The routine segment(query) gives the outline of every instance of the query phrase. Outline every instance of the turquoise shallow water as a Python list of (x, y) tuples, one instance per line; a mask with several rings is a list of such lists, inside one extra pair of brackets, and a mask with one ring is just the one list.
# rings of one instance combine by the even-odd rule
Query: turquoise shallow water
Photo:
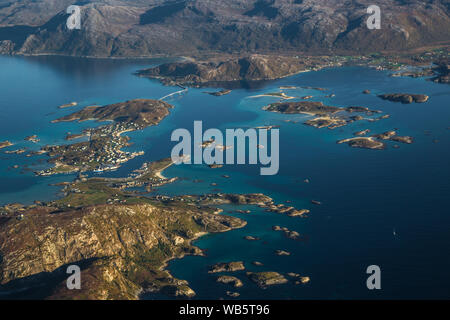
[[(108, 176), (123, 176), (140, 166), (143, 162), (169, 156), (174, 143), (170, 143), (170, 133), (177, 128), (192, 129), (194, 120), (202, 120), (204, 129), (216, 127), (220, 129), (266, 125), (280, 125), (280, 170), (277, 176), (259, 176), (259, 166), (226, 166), (220, 169), (211, 169), (205, 166), (174, 166), (165, 171), (166, 176), (184, 178), (157, 191), (162, 194), (178, 194), (214, 192), (264, 192), (279, 202), (290, 200), (295, 207), (312, 209), (308, 219), (296, 219), (265, 212), (252, 206), (252, 214), (236, 214), (249, 222), (243, 229), (201, 238), (195, 244), (207, 250), (207, 257), (188, 257), (170, 262), (169, 268), (175, 277), (188, 280), (199, 298), (217, 299), (225, 296), (226, 286), (215, 283), (215, 277), (207, 273), (208, 266), (219, 261), (243, 260), (249, 270), (295, 272), (312, 277), (307, 286), (284, 285), (263, 290), (248, 282), (243, 273), (236, 273), (246, 284), (238, 290), (242, 298), (323, 299), (346, 298), (449, 298), (450, 277), (446, 274), (449, 267), (450, 219), (447, 205), (450, 188), (449, 150), (450, 90), (448, 86), (431, 83), (423, 79), (391, 78), (387, 73), (364, 68), (348, 67), (303, 74), (269, 83), (260, 88), (235, 90), (229, 95), (218, 97), (203, 94), (209, 89), (190, 89), (187, 95), (168, 101), (176, 107), (159, 126), (128, 134), (134, 143), (128, 150), (144, 150), (146, 155), (134, 159)], [(26, 58), (0, 57), (0, 106), (2, 113), (0, 120), (0, 141), (7, 140), (35, 149), (41, 144), (61, 142), (68, 131), (77, 132), (93, 123), (51, 124), (50, 120), (91, 104), (104, 104), (136, 98), (159, 98), (178, 89), (132, 75), (139, 68), (161, 61), (89, 60), (52, 57)], [(391, 118), (373, 123), (362, 121), (334, 130), (311, 128), (300, 123), (304, 116), (281, 115), (262, 111), (261, 107), (277, 99), (248, 97), (274, 91), (283, 85), (326, 87), (326, 92), (304, 89), (285, 92), (297, 96), (313, 95), (315, 100), (337, 106), (362, 105), (391, 114)], [(48, 184), (68, 180), (72, 176), (36, 177), (30, 172), (21, 173), (21, 169), (8, 169), (15, 164), (28, 164), (31, 169), (46, 165), (37, 158), (26, 158), (22, 155), (6, 155), (0, 152), (0, 204), (57, 198), (59, 189)], [(413, 135), (416, 143), (380, 151), (356, 149), (336, 144), (336, 140), (351, 137), (353, 132), (368, 128), (375, 133), (396, 128), (400, 135)], [(389, 92), (425, 93), (431, 96), (429, 103), (402, 105), (380, 100), (375, 94)], [(382, 291), (367, 291), (365, 269), (372, 264), (380, 265), (382, 272)], [(270, 229), (275, 224), (300, 232), (308, 241), (293, 241)], [(24, 137), (35, 133), (43, 140), (37, 145), (23, 141)], [(77, 107), (60, 110), (56, 106), (73, 101), (80, 102)], [(277, 249), (289, 250), (293, 255), (279, 258), (272, 252)], [(258, 236), (262, 240), (253, 242), (242, 239), (246, 235)], [(264, 268), (250, 265), (253, 260), (264, 262)], [(323, 201), (321, 206), (310, 205), (311, 198)], [(373, 95), (362, 95), (364, 89), (371, 89)], [(285, 119), (298, 119), (299, 123), (285, 123)], [(306, 178), (311, 179), (309, 185), (302, 182)], [(336, 94), (334, 98), (325, 98), (330, 93)], [(230, 179), (222, 178), (224, 174), (231, 175)], [(152, 295), (147, 298), (162, 298)]]

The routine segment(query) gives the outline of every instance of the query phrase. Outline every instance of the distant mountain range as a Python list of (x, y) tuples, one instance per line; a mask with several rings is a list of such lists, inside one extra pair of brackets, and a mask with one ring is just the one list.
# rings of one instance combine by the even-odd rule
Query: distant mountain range
[[(223, 53), (243, 54), (252, 53), (301, 52), (315, 54), (352, 54), (385, 51), (397, 51), (450, 42), (450, 0), (228, 0), (167, 1), (163, 0), (100, 0), (96, 1), (52, 0), (0, 0), (0, 54), (59, 54), (80, 56), (121, 57), (168, 55), (176, 56), (218, 52)], [(69, 16), (66, 12), (67, 7), (73, 4), (79, 5), (81, 9), (81, 30), (67, 30), (66, 21)], [(366, 25), (368, 6), (377, 4), (381, 9), (381, 30), (369, 30)]]

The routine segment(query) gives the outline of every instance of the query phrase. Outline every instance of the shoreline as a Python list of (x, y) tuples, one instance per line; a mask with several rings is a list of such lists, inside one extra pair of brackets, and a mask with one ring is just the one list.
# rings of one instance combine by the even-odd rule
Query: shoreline
[(164, 167), (154, 172), (154, 175), (159, 178), (163, 180), (166, 180), (169, 179), (162, 174), (164, 170), (165, 170), (175, 164), (174, 163), (173, 160), (171, 163)]
[[(351, 56), (353, 57), (369, 55), (374, 51), (372, 49), (365, 52), (341, 49), (337, 50), (332, 50), (323, 48), (316, 51), (301, 51), (294, 49), (290, 49), (282, 51), (267, 50), (251, 51), (234, 51), (227, 53), (215, 50), (209, 50), (178, 54), (157, 54), (138, 56), (130, 56), (126, 57), (118, 56), (102, 56), (76, 55), (50, 52), (38, 53), (22, 53), (0, 54), (0, 56), (8, 56), (12, 57), (16, 56), (21, 57), (48, 56), (57, 56), (66, 57), (111, 60), (115, 59), (120, 60), (138, 60), (149, 59), (166, 58), (170, 59), (174, 58), (189, 59), (202, 59), (220, 56), (232, 57), (230, 56), (239, 57), (255, 54), (287, 56), (303, 55), (315, 57), (320, 56)], [(400, 50), (390, 50), (386, 49), (380, 51), (381, 55), (401, 55), (414, 54), (434, 49), (449, 48), (450, 46), (450, 41), (436, 41), (432, 43), (415, 47), (407, 48)]]

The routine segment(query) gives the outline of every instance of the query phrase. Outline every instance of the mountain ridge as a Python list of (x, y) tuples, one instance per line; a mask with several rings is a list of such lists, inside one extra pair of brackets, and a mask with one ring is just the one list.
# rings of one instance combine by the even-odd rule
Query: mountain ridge
[(66, 8), (73, 3), (69, 1), (44, 0), (37, 3), (30, 0), (15, 1), (0, 0), (0, 53), (32, 55), (43, 54), (56, 54), (76, 56), (111, 57), (142, 57), (162, 55), (178, 56), (217, 52), (227, 53), (302, 52), (313, 54), (348, 53), (354, 54), (376, 52), (387, 50), (401, 51), (449, 41), (448, 36), (450, 28), (449, 3), (445, 0), (420, 1), (416, 0), (403, 1), (387, 0), (378, 1), (381, 11), (381, 30), (369, 30), (366, 25), (368, 15), (366, 10), (372, 3), (368, 0), (343, 1), (335, 0), (295, 0), (220, 0), (212, 2), (205, 0), (188, 1), (144, 0), (121, 1), (115, 0), (78, 1), (81, 11), (81, 30), (68, 30), (66, 26), (67, 17)]

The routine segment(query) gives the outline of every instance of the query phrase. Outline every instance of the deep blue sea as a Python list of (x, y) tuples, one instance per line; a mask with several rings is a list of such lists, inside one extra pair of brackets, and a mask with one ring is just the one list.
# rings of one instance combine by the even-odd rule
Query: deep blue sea
[[(261, 289), (247, 280), (244, 271), (235, 274), (244, 281), (244, 287), (237, 289), (243, 299), (361, 299), (450, 298), (450, 212), (448, 203), (450, 192), (450, 86), (419, 79), (390, 77), (388, 72), (359, 67), (344, 67), (306, 73), (268, 83), (253, 89), (237, 89), (228, 95), (216, 97), (205, 94), (209, 89), (189, 89), (187, 94), (167, 101), (175, 106), (170, 115), (157, 126), (128, 134), (134, 143), (128, 150), (145, 150), (145, 155), (134, 159), (108, 176), (124, 176), (146, 161), (168, 157), (175, 143), (170, 141), (171, 132), (178, 128), (192, 129), (194, 120), (202, 120), (204, 129), (280, 125), (280, 172), (274, 176), (259, 176), (259, 166), (225, 166), (216, 170), (203, 165), (173, 166), (164, 172), (165, 176), (184, 178), (158, 189), (159, 194), (196, 194), (214, 192), (248, 193), (261, 192), (271, 196), (278, 203), (289, 201), (298, 208), (311, 209), (308, 219), (294, 218), (266, 212), (256, 207), (249, 207), (251, 214), (228, 213), (249, 221), (245, 228), (221, 234), (210, 234), (194, 242), (208, 253), (205, 257), (189, 257), (171, 261), (168, 268), (175, 277), (188, 280), (200, 299), (226, 298), (227, 286), (215, 282), (216, 276), (207, 273), (208, 267), (217, 262), (242, 260), (250, 271), (294, 272), (311, 277), (311, 282), (305, 285), (288, 284)], [(3, 152), (24, 147), (35, 150), (46, 144), (63, 143), (67, 132), (78, 133), (84, 128), (99, 124), (90, 122), (50, 124), (51, 120), (93, 104), (101, 105), (138, 98), (158, 99), (179, 89), (133, 75), (139, 69), (160, 63), (165, 60), (110, 60), (55, 57), (0, 57), (0, 141), (9, 140), (17, 145), (0, 150), (0, 204), (19, 202), (28, 204), (36, 200), (48, 200), (60, 197), (59, 188), (51, 184), (74, 179), (72, 175), (36, 177), (32, 170), (47, 167), (46, 156), (28, 157)], [(255, 95), (278, 91), (280, 86), (305, 86), (327, 88), (326, 92), (309, 89), (284, 90), (289, 95), (300, 96), (313, 95), (312, 100), (335, 106), (365, 106), (390, 114), (391, 118), (375, 122), (360, 121), (334, 130), (314, 128), (301, 124), (308, 116), (278, 114), (262, 111), (262, 107), (278, 99), (269, 97), (249, 98)], [(394, 149), (389, 141), (387, 150), (354, 149), (342, 144), (336, 144), (337, 140), (351, 137), (354, 132), (369, 128), (373, 134), (396, 129), (399, 135), (412, 135), (416, 142)], [(404, 105), (381, 100), (375, 95), (390, 92), (422, 93), (431, 96), (428, 103)], [(368, 290), (366, 286), (366, 267), (377, 264), (381, 269), (381, 290)], [(306, 241), (294, 241), (271, 229), (274, 224), (300, 232)], [(37, 144), (24, 141), (24, 137), (37, 134), (41, 141)], [(61, 110), (57, 106), (77, 100), (78, 106)], [(275, 256), (277, 248), (291, 252), (291, 256)], [(247, 235), (258, 236), (260, 241), (248, 241), (242, 238)], [(257, 268), (250, 263), (257, 260), (265, 265)], [(225, 214), (239, 208), (224, 206)], [(311, 199), (320, 200), (322, 205), (311, 205)], [(364, 89), (371, 89), (372, 95), (361, 94)], [(145, 298), (167, 298), (158, 295)], [(295, 124), (284, 120), (299, 120)]]

